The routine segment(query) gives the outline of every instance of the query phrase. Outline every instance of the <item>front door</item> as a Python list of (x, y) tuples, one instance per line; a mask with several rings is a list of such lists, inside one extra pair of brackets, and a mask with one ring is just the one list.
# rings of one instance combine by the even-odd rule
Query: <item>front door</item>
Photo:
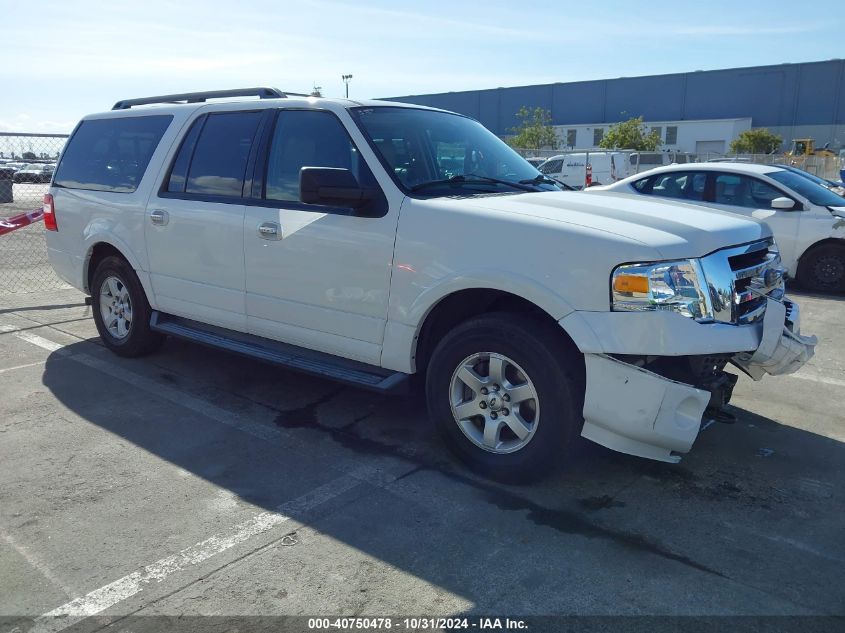
[(253, 112), (219, 112), (201, 116), (195, 121), (182, 143), (160, 192), (152, 196), (147, 206), (145, 233), (156, 305), (161, 311), (245, 332), (243, 234), (244, 205), (242, 200), (245, 175), (262, 113)]
[(280, 110), (268, 139), (265, 166), (258, 165), (255, 172), (266, 174), (260, 199), (246, 207), (243, 236), (246, 273), (246, 315), (250, 333), (373, 364), (379, 364), (387, 312), (390, 277), (398, 215), (398, 200), (389, 205), (384, 197), (364, 215), (351, 209), (303, 204), (299, 197), (299, 174), (302, 166), (350, 168), (360, 184), (378, 188), (374, 177), (338, 116), (325, 110)]
[(801, 218), (801, 210), (791, 210), (773, 209), (770, 204), (775, 198), (791, 197), (773, 186), (759, 179), (742, 174), (717, 172), (712, 174), (713, 182), (711, 189), (712, 195), (712, 205), (722, 209), (764, 221), (770, 228), (780, 251), (783, 264), (790, 276), (795, 276), (797, 261), (800, 251), (797, 243)]

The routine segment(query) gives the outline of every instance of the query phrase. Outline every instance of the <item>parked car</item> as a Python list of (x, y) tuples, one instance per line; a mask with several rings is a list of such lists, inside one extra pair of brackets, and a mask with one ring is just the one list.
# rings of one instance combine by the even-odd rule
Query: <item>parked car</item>
[(600, 151), (586, 151), (558, 155), (547, 159), (537, 167), (540, 172), (549, 177), (557, 180), (575, 189), (611, 183), (621, 179), (628, 175), (629, 156), (622, 152)]
[(27, 167), (27, 163), (20, 162), (16, 162), (12, 161), (13, 162), (7, 162), (3, 167), (7, 169), (11, 169), (15, 172)]
[[(168, 334), (349, 384), (385, 392), (406, 388), (413, 373), (424, 380), (430, 416), (457, 455), (482, 473), (506, 481), (532, 478), (563, 462), (579, 434), (612, 449), (672, 463), (691, 447), (703, 422), (728, 402), (737, 376), (723, 371), (730, 361), (756, 378), (794, 372), (812, 356), (816, 339), (801, 335), (799, 307), (785, 298), (779, 258), (768, 227), (757, 221), (676, 202), (562, 191), (481, 124), (460, 114), (391, 102), (296, 98), (268, 89), (160, 96), (119, 102), (112, 111), (85, 117), (68, 141), (43, 206), (49, 258), (59, 276), (89, 295), (98, 332), (107, 348), (127, 358), (153, 352)], [(213, 97), (263, 96), (261, 100), (214, 102)]]
[(43, 183), (50, 182), (55, 168), (54, 164), (33, 163), (25, 166), (14, 174), (13, 179), (14, 183)]
[(658, 168), (602, 188), (607, 191), (676, 199), (729, 211), (765, 221), (771, 228), (776, 239), (787, 275), (794, 277), (807, 288), (819, 291), (845, 291), (845, 199), (807, 178), (781, 166), (735, 163), (699, 163)]

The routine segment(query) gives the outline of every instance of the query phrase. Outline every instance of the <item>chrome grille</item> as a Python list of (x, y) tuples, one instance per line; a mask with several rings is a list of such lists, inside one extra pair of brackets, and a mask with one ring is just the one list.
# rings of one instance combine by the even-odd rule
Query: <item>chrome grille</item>
[(741, 246), (720, 250), (702, 259), (702, 266), (704, 270), (715, 319), (721, 322), (736, 324), (745, 324), (754, 322), (764, 315), (768, 297), (779, 300), (784, 296), (783, 270), (779, 254), (771, 239)]

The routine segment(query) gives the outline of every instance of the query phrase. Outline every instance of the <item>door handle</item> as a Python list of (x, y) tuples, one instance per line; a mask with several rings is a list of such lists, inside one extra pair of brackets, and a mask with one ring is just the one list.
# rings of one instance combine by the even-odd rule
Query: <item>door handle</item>
[(281, 227), (278, 223), (272, 222), (264, 222), (258, 226), (258, 234), (262, 239), (273, 240), (281, 239)]
[(168, 224), (169, 220), (169, 215), (167, 211), (160, 209), (155, 209), (150, 212), (150, 219), (151, 223), (156, 225), (163, 226)]

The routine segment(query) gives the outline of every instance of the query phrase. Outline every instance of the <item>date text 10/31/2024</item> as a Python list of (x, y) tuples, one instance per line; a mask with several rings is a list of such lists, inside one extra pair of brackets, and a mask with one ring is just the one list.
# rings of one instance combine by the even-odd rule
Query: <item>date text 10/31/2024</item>
[(455, 630), (459, 629), (470, 630), (522, 630), (528, 628), (527, 622), (520, 619), (483, 617), (475, 618), (437, 618), (415, 617), (392, 618), (388, 617), (356, 617), (352, 618), (308, 618), (308, 629), (317, 631), (324, 630), (388, 630), (392, 629), (403, 630)]

